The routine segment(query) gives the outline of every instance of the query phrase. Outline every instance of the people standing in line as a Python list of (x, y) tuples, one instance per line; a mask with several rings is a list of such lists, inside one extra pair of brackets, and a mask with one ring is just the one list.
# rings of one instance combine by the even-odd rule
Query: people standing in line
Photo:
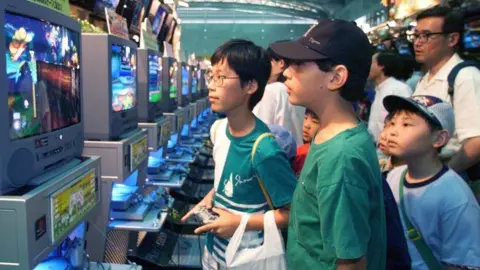
[(289, 101), (293, 104), (303, 106), (313, 111), (319, 118), (320, 128), (311, 145), (292, 201), (287, 250), (288, 269), (367, 269), (374, 270), (385, 269), (386, 259), (386, 227), (382, 180), (374, 144), (366, 126), (356, 116), (352, 104), (363, 97), (371, 61), (371, 46), (367, 37), (361, 29), (348, 21), (327, 19), (320, 21), (296, 41), (276, 44), (272, 44), (270, 48), (283, 57), (289, 59), (290, 64), (284, 73), (289, 91)]
[(417, 17), (417, 28), (413, 36), (416, 58), (428, 71), (418, 84), (413, 95), (428, 95), (435, 96), (452, 105), (454, 110), (456, 128), (452, 138), (442, 152), (442, 157), (453, 170), (461, 174), (466, 171), (470, 172), (470, 178), (480, 179), (480, 71), (474, 67), (467, 67), (460, 70), (454, 82), (453, 97), (448, 92), (448, 76), (455, 66), (463, 62), (457, 52), (462, 42), (461, 38), (464, 28), (464, 21), (461, 15), (454, 12), (448, 7), (436, 7), (419, 13)]
[(395, 168), (387, 175), (387, 181), (394, 195), (401, 216), (410, 256), (412, 260), (412, 269), (418, 270), (439, 269), (480, 269), (480, 208), (472, 192), (465, 181), (455, 172), (443, 164), (439, 157), (440, 149), (446, 145), (454, 130), (454, 117), (452, 107), (438, 98), (431, 96), (414, 96), (410, 99), (396, 96), (389, 96), (384, 99), (384, 103), (392, 118), (387, 130), (388, 151), (391, 156), (402, 159), (407, 165)]
[(372, 104), (368, 124), (368, 128), (373, 137), (375, 142), (378, 142), (380, 134), (384, 126), (385, 118), (388, 114), (384, 107), (382, 102), (384, 98), (389, 95), (395, 95), (407, 97), (411, 96), (412, 92), (408, 85), (400, 81), (394, 77), (398, 72), (399, 65), (401, 65), (399, 55), (391, 52), (381, 52), (373, 55), (372, 62), (370, 70), (369, 79), (375, 81), (376, 86), (375, 90), (376, 92), (374, 101)]
[(295, 137), (297, 145), (302, 145), (302, 124), (305, 111), (305, 107), (296, 106), (289, 103), (288, 100), (287, 88), (284, 84), (285, 79), (282, 73), (287, 67), (287, 62), (270, 48), (266, 49), (272, 65), (271, 74), (262, 99), (254, 108), (253, 113), (260, 119), (268, 125), (273, 124), (282, 126), (291, 132)]

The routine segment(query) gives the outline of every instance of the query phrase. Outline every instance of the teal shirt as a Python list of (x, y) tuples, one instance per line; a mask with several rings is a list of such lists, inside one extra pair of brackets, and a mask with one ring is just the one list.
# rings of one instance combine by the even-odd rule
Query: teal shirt
[(383, 199), (382, 180), (373, 142), (364, 124), (359, 124), (357, 127), (344, 131), (323, 144), (312, 144), (303, 168), (298, 185), (295, 192), (291, 207), (287, 253), (288, 268), (292, 270), (315, 269), (327, 270), (336, 269), (336, 259), (357, 259), (366, 255), (368, 270), (385, 270), (386, 256), (386, 226)]
[[(278, 208), (290, 204), (293, 196), (297, 181), (294, 173), (284, 152), (274, 137), (266, 137), (262, 139), (257, 148), (253, 163), (251, 157), (253, 145), (259, 136), (270, 131), (262, 121), (257, 118), (255, 128), (247, 135), (243, 137), (233, 137), (226, 126), (222, 125), (215, 133), (215, 142), (214, 156), (217, 170), (222, 170), (220, 180), (216, 188), (214, 199), (215, 207), (226, 209), (236, 214), (262, 214), (270, 209), (258, 182), (257, 175), (260, 177), (272, 201), (274, 207)], [(209, 251), (216, 260), (221, 263), (225, 263), (225, 250), (230, 240), (208, 234), (206, 240), (206, 244)], [(263, 231), (252, 231), (245, 234), (241, 247), (253, 247), (261, 245), (263, 241)]]

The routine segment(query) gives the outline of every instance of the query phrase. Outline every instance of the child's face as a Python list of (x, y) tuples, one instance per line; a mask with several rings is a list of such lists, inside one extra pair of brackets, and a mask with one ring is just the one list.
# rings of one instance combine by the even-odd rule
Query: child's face
[(384, 155), (389, 156), (390, 156), (390, 153), (388, 149), (388, 129), (391, 122), (389, 119), (388, 121), (386, 121), (383, 129), (381, 133), (380, 134), (379, 142), (378, 143), (378, 147), (382, 152)]
[(390, 155), (402, 158), (406, 158), (414, 156), (419, 156), (424, 155), (429, 152), (436, 151), (433, 147), (439, 147), (443, 144), (438, 144), (438, 140), (435, 139), (436, 135), (431, 130), (426, 120), (420, 116), (409, 112), (402, 111), (395, 114), (391, 120), (388, 128), (387, 129), (387, 148)]
[(303, 138), (304, 142), (308, 143), (312, 141), (312, 140), (319, 128), (320, 124), (318, 118), (315, 117), (310, 114), (305, 114), (303, 125)]
[(212, 67), (211, 78), (213, 79), (208, 83), (209, 93), (209, 101), (210, 101), (212, 110), (216, 112), (228, 112), (233, 110), (242, 106), (248, 106), (249, 96), (255, 92), (257, 88), (252, 86), (257, 84), (255, 83), (249, 83), (242, 88), (240, 82), (239, 78), (235, 71), (230, 68), (226, 60), (223, 60)]
[(294, 105), (299, 105), (308, 108), (315, 107), (316, 102), (322, 95), (318, 88), (327, 89), (326, 85), (328, 73), (323, 72), (320, 70), (315, 62), (308, 62), (299, 65), (297, 64), (290, 64), (283, 74), (286, 78), (285, 84), (288, 88), (289, 102)]

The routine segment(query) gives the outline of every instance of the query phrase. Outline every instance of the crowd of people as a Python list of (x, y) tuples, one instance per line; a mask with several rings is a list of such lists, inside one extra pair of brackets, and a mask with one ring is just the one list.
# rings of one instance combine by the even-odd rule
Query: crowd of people
[[(232, 40), (220, 46), (212, 55), (212, 73), (208, 79), (209, 97), (212, 111), (224, 113), (226, 117), (214, 123), (211, 130), (215, 168), (215, 186), (199, 205), (213, 210), (219, 216), (216, 220), (198, 228), (195, 233), (207, 233), (203, 262), (204, 269), (227, 269), (226, 252), (230, 240), (246, 214), (249, 218), (240, 247), (246, 249), (263, 245), (265, 212), (272, 211), (277, 228), (283, 229), (288, 269), (480, 269), (480, 208), (478, 202), (480, 191), (480, 70), (462, 60), (460, 52), (464, 22), (461, 16), (446, 7), (436, 7), (418, 14), (416, 30), (412, 36), (415, 54), (413, 61), (391, 51), (375, 51), (364, 32), (352, 23), (340, 20), (321, 20), (296, 41), (275, 42), (266, 50), (246, 40)], [(354, 104), (365, 99), (367, 80), (375, 85), (375, 94), (368, 119), (361, 120)], [(193, 213), (195, 208), (182, 219), (186, 221)], [(272, 132), (275, 136), (263, 136)]]

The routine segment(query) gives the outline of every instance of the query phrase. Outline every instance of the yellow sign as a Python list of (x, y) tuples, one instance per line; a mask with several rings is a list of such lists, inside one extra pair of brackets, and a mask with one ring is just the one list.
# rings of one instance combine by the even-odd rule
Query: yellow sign
[(179, 134), (182, 131), (184, 123), (184, 112), (182, 112), (178, 115), (177, 120), (177, 130)]
[(161, 135), (161, 139), (159, 143), (161, 147), (162, 146), (168, 142), (170, 138), (171, 134), (171, 124), (169, 120), (167, 123), (162, 126)]
[(132, 143), (130, 147), (131, 149), (130, 153), (131, 157), (130, 167), (130, 171), (134, 171), (142, 161), (147, 158), (149, 152), (148, 147), (148, 143), (146, 135), (145, 137), (139, 140), (134, 143)]
[(29, 0), (29, 1), (46, 7), (69, 16), (70, 16), (70, 11), (69, 0)]
[(53, 194), (50, 199), (51, 207), (51, 223), (53, 227), (52, 236), (52, 243), (54, 243), (62, 237), (66, 233), (80, 222), (89, 211), (95, 207), (97, 200), (95, 174), (95, 169), (93, 169), (81, 176), (78, 180)]

